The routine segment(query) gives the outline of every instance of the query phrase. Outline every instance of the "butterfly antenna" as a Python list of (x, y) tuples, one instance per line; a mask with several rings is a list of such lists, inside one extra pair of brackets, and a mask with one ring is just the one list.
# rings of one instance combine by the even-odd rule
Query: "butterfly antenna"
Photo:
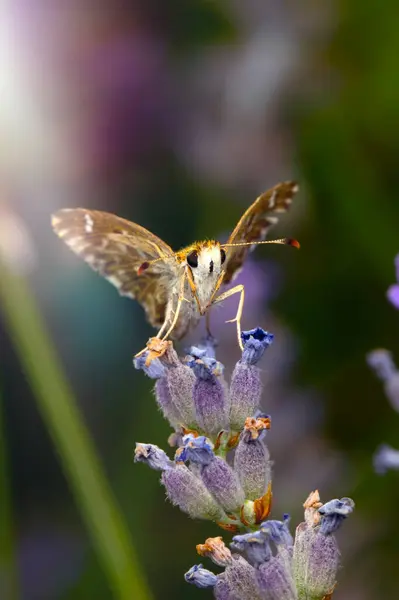
[(292, 246), (299, 249), (301, 244), (295, 239), (291, 238), (279, 238), (281, 239), (272, 240), (245, 242), (231, 243), (223, 244), (223, 247), (247, 246), (266, 244), (279, 244)]

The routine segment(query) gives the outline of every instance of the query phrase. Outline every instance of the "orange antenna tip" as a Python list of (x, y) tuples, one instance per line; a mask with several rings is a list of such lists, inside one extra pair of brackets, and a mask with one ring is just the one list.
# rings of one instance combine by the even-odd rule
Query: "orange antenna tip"
[(288, 245), (292, 246), (298, 249), (300, 249), (300, 244), (296, 239), (288, 238), (287, 241), (287, 245)]

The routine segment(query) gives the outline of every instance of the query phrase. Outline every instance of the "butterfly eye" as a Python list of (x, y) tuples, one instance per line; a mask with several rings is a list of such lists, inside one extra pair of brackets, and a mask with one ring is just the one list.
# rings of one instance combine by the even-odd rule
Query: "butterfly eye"
[(197, 251), (193, 250), (187, 257), (187, 262), (190, 267), (195, 268), (198, 266), (198, 255)]
[(220, 250), (221, 256), (221, 264), (223, 264), (225, 262), (226, 258), (226, 253), (224, 249), (223, 248)]

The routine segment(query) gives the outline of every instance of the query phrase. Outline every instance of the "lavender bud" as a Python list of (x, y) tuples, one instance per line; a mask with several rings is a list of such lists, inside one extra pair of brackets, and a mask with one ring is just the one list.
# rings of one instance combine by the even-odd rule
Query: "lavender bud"
[(195, 565), (191, 567), (189, 571), (185, 573), (184, 578), (186, 582), (193, 584), (200, 588), (214, 587), (217, 581), (217, 576), (210, 571), (203, 568), (201, 564), (199, 565)]
[(172, 427), (177, 428), (182, 424), (183, 420), (182, 416), (177, 409), (173, 402), (169, 387), (168, 381), (165, 376), (157, 380), (155, 387), (155, 394), (157, 403), (163, 415), (169, 422)]
[[(297, 527), (294, 546), (293, 561), (293, 569), (299, 597), (321, 599), (332, 592), (336, 584), (336, 576), (340, 561), (340, 554), (336, 540), (332, 533), (353, 510), (354, 504), (350, 498), (344, 498), (340, 500), (335, 499), (316, 509), (321, 516), (321, 524), (317, 525), (318, 520), (314, 519), (314, 523), (312, 527), (312, 519), (308, 518), (308, 523), (302, 523)], [(313, 492), (305, 504), (306, 510), (311, 509), (306, 504), (313, 500), (313, 506), (320, 503)]]
[(211, 495), (201, 480), (189, 469), (185, 465), (179, 464), (173, 469), (167, 470), (163, 472), (161, 480), (166, 489), (169, 500), (180, 508), (184, 512), (195, 518), (210, 520), (218, 522), (223, 520), (226, 516), (222, 509)]
[(164, 471), (175, 467), (174, 462), (170, 460), (164, 451), (157, 446), (152, 444), (136, 443), (136, 446), (134, 460), (136, 462), (143, 462), (149, 465), (152, 469), (157, 470)]
[(244, 552), (249, 563), (256, 567), (270, 559), (272, 555), (268, 540), (259, 530), (257, 532), (234, 536), (231, 545), (232, 551)]
[(233, 560), (226, 568), (224, 572), (218, 576), (218, 580), (214, 588), (214, 595), (217, 600), (238, 600), (240, 599), (261, 600), (262, 596), (259, 593), (256, 581), (255, 570), (243, 557), (234, 555)]
[(373, 461), (375, 471), (379, 474), (385, 474), (389, 469), (399, 470), (399, 451), (387, 445), (381, 445), (374, 454)]
[(151, 379), (157, 379), (155, 390), (156, 400), (164, 416), (174, 428), (183, 425), (190, 428), (197, 428), (197, 424), (195, 420), (195, 413), (192, 395), (195, 377), (190, 369), (181, 363), (171, 343), (170, 342), (165, 345), (163, 353), (157, 358), (152, 359), (147, 366), (149, 350), (134, 360), (134, 364), (137, 369), (142, 369)]
[(260, 565), (256, 572), (256, 577), (259, 588), (262, 592), (262, 596), (268, 600), (297, 600), (298, 597), (294, 581), (289, 566), (281, 560), (279, 555), (272, 557), (266, 562)]
[(259, 327), (250, 331), (242, 332), (242, 339), (244, 346), (242, 357), (237, 363), (233, 372), (230, 387), (230, 428), (236, 431), (240, 431), (244, 424), (246, 418), (254, 414), (260, 405), (262, 386), (259, 368), (255, 366), (262, 356), (267, 347), (272, 343), (273, 335), (266, 332)]
[(196, 377), (193, 393), (193, 397), (196, 417), (199, 427), (203, 431), (209, 436), (216, 436), (222, 430), (228, 428), (228, 420), (227, 416), (228, 408), (228, 401), (225, 386), (219, 376), (223, 371), (223, 366), (214, 359), (206, 356), (205, 351), (197, 348), (190, 349), (191, 355), (187, 360), (187, 364), (193, 371)]
[(195, 382), (195, 377), (191, 369), (181, 362), (173, 348), (169, 348), (161, 359), (166, 368), (166, 378), (168, 385), (170, 395), (173, 403), (181, 416), (181, 420), (180, 424), (190, 429), (198, 429), (198, 424), (195, 415), (195, 409), (193, 399), (193, 389)]
[(246, 499), (255, 500), (263, 496), (266, 491), (271, 480), (271, 464), (269, 451), (263, 439), (266, 430), (270, 425), (270, 419), (266, 418), (246, 419), (244, 429), (240, 437), (239, 443), (235, 453), (234, 462), (234, 469), (238, 476), (244, 491)]
[(336, 583), (336, 576), (340, 561), (340, 554), (336, 540), (333, 535), (324, 535), (319, 531), (319, 527), (313, 528), (308, 527), (304, 522), (297, 527), (294, 546), (293, 559), (293, 571), (299, 598), (311, 598), (317, 600), (321, 600), (333, 591)]
[(237, 597), (231, 593), (228, 582), (225, 579), (225, 574), (223, 573), (218, 576), (218, 579), (213, 591), (215, 600), (236, 600)]
[(215, 456), (210, 463), (202, 466), (201, 474), (203, 482), (208, 490), (214, 497), (227, 513), (235, 513), (239, 512), (244, 502), (245, 497), (237, 475), (224, 459)]
[(232, 562), (232, 556), (230, 551), (224, 543), (222, 538), (223, 537), (219, 536), (214, 538), (208, 538), (204, 544), (198, 544), (196, 548), (199, 555), (209, 557), (213, 562), (219, 566), (224, 567)]
[(322, 516), (320, 531), (323, 535), (329, 535), (336, 531), (341, 525), (348, 515), (352, 513), (354, 508), (354, 503), (352, 499), (348, 498), (342, 498), (341, 500), (337, 499), (334, 499), (328, 502), (319, 508), (319, 512)]

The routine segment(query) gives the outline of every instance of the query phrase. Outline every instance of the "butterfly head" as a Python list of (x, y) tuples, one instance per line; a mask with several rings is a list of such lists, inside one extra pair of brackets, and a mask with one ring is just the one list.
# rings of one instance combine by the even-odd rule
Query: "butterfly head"
[(190, 267), (193, 275), (194, 281), (203, 281), (209, 279), (213, 279), (218, 277), (222, 269), (223, 264), (226, 259), (226, 252), (217, 241), (206, 241), (204, 242), (199, 242), (189, 248), (184, 252), (186, 264)]

